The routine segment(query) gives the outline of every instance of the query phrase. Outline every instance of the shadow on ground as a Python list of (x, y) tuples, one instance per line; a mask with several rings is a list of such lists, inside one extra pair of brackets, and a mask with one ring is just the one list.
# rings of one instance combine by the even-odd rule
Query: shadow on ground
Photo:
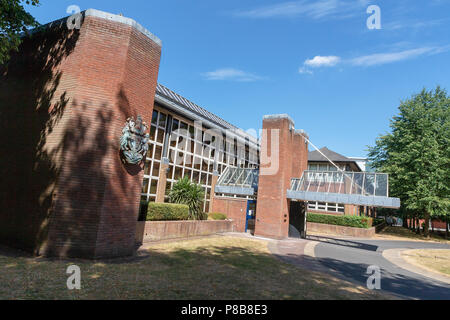
[[(450, 299), (450, 287), (444, 283), (438, 282), (412, 273), (397, 267), (393, 265), (381, 256), (381, 252), (377, 252), (382, 260), (384, 265), (390, 265), (389, 270), (381, 266), (381, 289), (388, 293), (397, 295), (402, 298), (412, 299), (435, 300), (446, 300)], [(341, 279), (351, 281), (366, 288), (368, 277), (374, 273), (367, 274), (367, 271), (371, 264), (365, 263), (353, 263), (332, 258), (314, 257), (296, 254), (277, 254), (276, 256), (283, 261), (308, 270), (312, 270), (332, 275)], [(369, 248), (363, 243), (357, 241), (337, 240), (331, 238), (310, 236), (308, 239), (318, 241), (324, 243), (348, 247), (356, 249), (368, 250), (372, 252), (376, 251), (377, 246), (368, 246), (373, 248)], [(395, 272), (390, 271), (395, 270)]]
[(308, 235), (310, 236), (307, 237), (308, 240), (331, 244), (336, 245), (354, 248), (354, 249), (358, 249), (370, 251), (377, 251), (378, 247), (379, 246), (367, 244), (356, 241), (354, 241), (339, 239), (329, 237)]
[[(55, 260), (30, 258), (25, 255), (6, 255), (0, 251), (0, 299), (180, 299), (184, 300), (195, 299), (276, 299), (379, 299), (383, 297), (358, 288), (352, 284), (327, 275), (302, 269), (281, 262), (265, 250), (265, 244), (252, 241), (244, 242), (240, 239), (226, 240), (219, 238), (208, 241), (207, 246), (201, 241), (190, 241), (153, 247), (148, 250), (140, 251), (136, 257), (130, 260), (123, 259), (96, 261), (70, 260)], [(67, 276), (66, 269), (70, 264), (77, 264), (82, 270), (82, 291), (69, 291), (66, 287)]]

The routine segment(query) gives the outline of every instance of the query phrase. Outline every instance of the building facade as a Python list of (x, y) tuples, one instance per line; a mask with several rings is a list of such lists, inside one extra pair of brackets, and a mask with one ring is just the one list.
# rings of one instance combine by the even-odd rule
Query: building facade
[[(173, 184), (185, 176), (202, 187), (205, 192), (203, 211), (224, 213), (233, 220), (237, 231), (247, 231), (251, 211), (255, 235), (281, 239), (291, 236), (291, 230), (305, 230), (305, 199), (297, 197), (292, 183), (308, 169), (308, 135), (302, 130), (296, 130), (293, 120), (286, 114), (265, 116), (262, 123), (263, 133), (260, 140), (179, 95), (157, 82), (163, 41), (130, 18), (90, 9), (76, 16), (80, 19), (79, 29), (71, 24), (72, 18), (65, 18), (41, 27), (24, 36), (18, 52), (13, 52), (9, 64), (0, 67), (0, 136), (0, 177), (0, 242), (41, 255), (98, 259), (133, 255), (140, 201), (166, 202)], [(234, 180), (244, 192), (215, 192), (219, 177), (234, 168)], [(315, 210), (342, 214), (340, 205), (316, 203)], [(310, 168), (334, 170), (310, 153)], [(355, 162), (348, 159), (335, 159), (344, 169), (357, 170)], [(375, 196), (359, 196), (348, 202), (374, 201)], [(244, 186), (241, 177), (255, 177), (253, 185)], [(132, 158), (123, 157), (124, 152), (132, 153)]]
[[(169, 193), (173, 185), (180, 179), (186, 177), (203, 188), (205, 194), (203, 211), (210, 212), (210, 203), (213, 191), (212, 187), (214, 176), (219, 176), (227, 167), (250, 168), (259, 168), (259, 147), (257, 139), (160, 84), (158, 83), (150, 128), (150, 142), (145, 164), (143, 188), (140, 200), (154, 202), (167, 202)], [(165, 170), (160, 169), (164, 166)]]

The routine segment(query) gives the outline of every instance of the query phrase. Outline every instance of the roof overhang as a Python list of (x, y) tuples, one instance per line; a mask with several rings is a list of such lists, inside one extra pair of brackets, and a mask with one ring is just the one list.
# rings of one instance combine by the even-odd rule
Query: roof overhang
[(379, 207), (396, 209), (400, 208), (400, 198), (373, 196), (367, 196), (351, 194), (330, 193), (301, 191), (287, 190), (287, 198), (294, 200), (308, 201), (321, 202), (336, 203), (353, 205), (364, 206)]

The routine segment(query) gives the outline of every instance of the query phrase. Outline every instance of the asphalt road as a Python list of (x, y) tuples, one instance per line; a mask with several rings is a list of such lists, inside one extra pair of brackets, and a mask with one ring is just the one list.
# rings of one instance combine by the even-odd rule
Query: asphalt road
[(339, 238), (316, 236), (310, 236), (309, 240), (319, 241), (315, 249), (316, 260), (327, 269), (331, 269), (336, 276), (353, 280), (365, 286), (369, 275), (366, 274), (368, 267), (374, 265), (380, 267), (381, 271), (381, 289), (385, 291), (400, 295), (407, 298), (433, 300), (440, 299), (450, 300), (450, 285), (432, 279), (415, 273), (410, 272), (391, 263), (382, 256), (383, 251), (389, 249), (403, 248), (408, 249), (450, 249), (450, 245), (437, 243), (408, 241), (370, 240), (338, 239)]

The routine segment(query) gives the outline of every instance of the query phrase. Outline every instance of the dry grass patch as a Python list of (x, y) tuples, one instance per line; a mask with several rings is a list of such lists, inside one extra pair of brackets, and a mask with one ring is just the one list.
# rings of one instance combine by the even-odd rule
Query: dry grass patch
[(431, 250), (425, 249), (421, 249), (419, 250), (410, 250), (402, 252), (402, 257), (410, 263), (416, 265), (417, 265), (430, 271), (437, 272), (450, 277), (450, 250), (442, 249)]
[[(269, 253), (266, 242), (232, 237), (213, 237), (207, 238), (154, 245), (140, 252), (138, 256), (131, 260), (103, 261), (64, 261), (12, 256), (0, 253), (0, 299), (184, 299), (316, 299), (384, 299), (389, 297), (324, 274), (312, 272), (281, 262)], [(66, 268), (73, 263), (81, 267), (82, 274), (82, 291), (69, 291), (66, 287)]]

